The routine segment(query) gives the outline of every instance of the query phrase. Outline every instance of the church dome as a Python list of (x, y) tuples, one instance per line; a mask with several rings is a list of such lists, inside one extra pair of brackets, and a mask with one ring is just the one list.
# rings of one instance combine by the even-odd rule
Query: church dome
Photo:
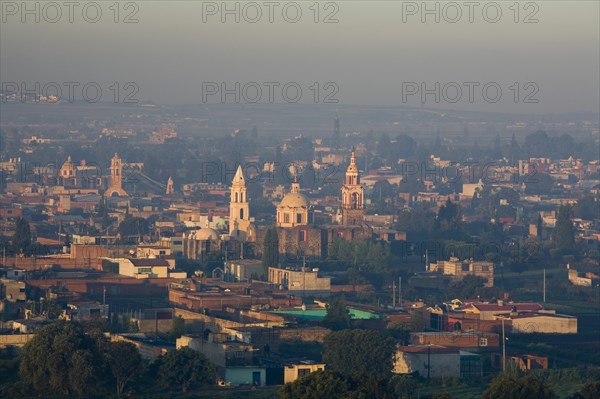
[(292, 192), (286, 195), (285, 195), (281, 202), (280, 201), (279, 207), (286, 207), (295, 208), (304, 207), (309, 208), (309, 202), (305, 196), (297, 192)]
[(206, 227), (198, 230), (194, 233), (194, 238), (199, 241), (206, 241), (208, 240), (213, 241), (218, 240), (219, 236), (217, 232), (214, 229)]

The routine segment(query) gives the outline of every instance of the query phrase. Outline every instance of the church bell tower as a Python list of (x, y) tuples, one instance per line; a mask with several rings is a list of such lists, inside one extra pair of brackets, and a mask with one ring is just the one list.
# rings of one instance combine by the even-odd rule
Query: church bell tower
[(356, 165), (355, 153), (353, 149), (350, 164), (347, 169), (344, 184), (342, 188), (342, 225), (362, 225), (364, 222), (364, 190), (360, 183), (360, 176), (358, 168)]
[(239, 231), (246, 232), (250, 224), (249, 205), (247, 197), (247, 189), (241, 166), (239, 166), (234, 177), (230, 190), (230, 205), (229, 228), (230, 235), (234, 235), (234, 232)]

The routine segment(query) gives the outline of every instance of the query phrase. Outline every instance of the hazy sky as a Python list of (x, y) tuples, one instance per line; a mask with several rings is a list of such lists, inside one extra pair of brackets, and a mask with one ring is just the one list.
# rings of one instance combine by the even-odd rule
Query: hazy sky
[[(435, 14), (422, 15), (421, 2), (383, 1), (320, 1), (274, 2), (273, 23), (269, 23), (269, 6), (262, 0), (244, 8), (245, 2), (227, 1), (227, 8), (239, 8), (240, 23), (235, 23), (235, 15), (224, 15), (228, 20), (221, 22), (223, 2), (179, 1), (155, 1), (121, 2), (116, 24), (113, 1), (98, 1), (102, 15), (96, 24), (83, 19), (84, 0), (73, 10), (74, 23), (69, 22), (68, 7), (58, 0), (62, 15), (55, 24), (56, 6), (43, 7), (46, 2), (27, 2), (32, 9), (39, 3), (40, 23), (34, 22), (35, 15), (22, 15), (21, 2), (2, 1), (2, 21), (0, 27), (0, 79), (4, 82), (41, 82), (98, 82), (103, 90), (102, 100), (111, 100), (110, 82), (135, 82), (140, 89), (135, 98), (163, 103), (203, 103), (203, 82), (226, 82), (228, 86), (255, 82), (264, 89), (259, 102), (268, 102), (268, 89), (263, 82), (280, 82), (274, 90), (274, 102), (286, 102), (280, 86), (295, 81), (302, 90), (301, 102), (313, 102), (316, 89), (312, 84), (319, 81), (319, 102), (336, 88), (340, 89), (333, 97), (343, 104), (417, 105), (421, 103), (420, 93), (408, 95), (408, 89), (421, 90), (421, 82), (435, 91), (435, 83), (439, 82), (439, 103), (431, 93), (425, 97), (425, 107), (528, 113), (587, 111), (598, 112), (600, 91), (600, 10), (598, 1), (553, 1), (519, 2), (516, 8), (513, 1), (473, 2), (472, 23), (466, 2), (427, 2), (427, 8), (439, 8), (439, 23)], [(255, 88), (247, 86), (249, 91), (240, 97), (241, 103), (256, 96)], [(131, 11), (139, 22), (126, 24), (122, 21)], [(95, 19), (95, 7), (88, 5), (86, 18)], [(256, 14), (257, 4), (263, 14), (256, 23), (249, 22)], [(303, 13), (296, 23), (285, 21), (294, 19), (298, 7)], [(323, 23), (330, 12), (338, 23)], [(206, 98), (211, 102), (220, 101), (219, 93)], [(473, 101), (469, 101), (469, 86), (463, 82), (471, 82)], [(316, 3), (319, 9), (318, 23), (314, 23)], [(503, 91), (493, 104), (497, 87)], [(481, 91), (487, 82), (487, 98)], [(524, 23), (528, 18), (539, 22)], [(225, 98), (232, 103), (233, 94)], [(324, 88), (327, 81), (335, 84)], [(76, 88), (75, 97), (82, 97)], [(288, 99), (295, 97), (291, 90)]]

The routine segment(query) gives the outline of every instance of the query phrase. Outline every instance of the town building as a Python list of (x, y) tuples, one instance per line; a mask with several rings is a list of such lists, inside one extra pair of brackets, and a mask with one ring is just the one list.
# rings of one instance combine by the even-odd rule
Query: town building
[(226, 261), (224, 265), (224, 280), (232, 282), (245, 282), (251, 279), (260, 279), (264, 280), (266, 279), (264, 267), (261, 260), (251, 259), (241, 259), (239, 260)]
[(301, 362), (290, 363), (284, 364), (284, 384), (290, 383), (295, 381), (299, 378), (303, 377), (315, 371), (325, 371), (325, 364), (311, 361), (299, 361)]
[(218, 384), (223, 385), (245, 385), (264, 386), (266, 382), (266, 368), (256, 365), (254, 357), (256, 349), (250, 344), (238, 341), (233, 337), (226, 333), (216, 333), (210, 332), (207, 337), (196, 335), (184, 335), (176, 340), (176, 348), (188, 347), (205, 355), (208, 359), (216, 368)]
[(268, 272), (268, 281), (270, 285), (288, 290), (292, 294), (298, 295), (303, 297), (308, 296), (322, 296), (326, 297), (330, 295), (331, 289), (331, 279), (328, 277), (319, 277), (319, 269), (309, 269), (305, 267), (298, 270), (294, 270), (290, 268), (285, 268), (269, 267)]
[(439, 261), (436, 263), (429, 264), (429, 271), (434, 273), (437, 272), (446, 275), (451, 275), (453, 280), (461, 280), (468, 275), (476, 276), (485, 279), (485, 287), (494, 287), (494, 266), (493, 262), (483, 261), (474, 261), (472, 259), (461, 261), (457, 257), (452, 257), (447, 261)]
[(582, 273), (584, 272), (579, 272), (568, 264), (567, 263), (568, 275), (568, 279), (571, 283), (575, 285), (588, 287), (597, 286), (600, 282), (600, 275), (590, 272)]
[(118, 272), (118, 274), (131, 277), (138, 279), (159, 278), (178, 278), (182, 279), (187, 277), (186, 272), (178, 272), (174, 270), (174, 262), (170, 262), (165, 259), (155, 259), (147, 258), (142, 259), (134, 258), (104, 258), (104, 260), (115, 265)]

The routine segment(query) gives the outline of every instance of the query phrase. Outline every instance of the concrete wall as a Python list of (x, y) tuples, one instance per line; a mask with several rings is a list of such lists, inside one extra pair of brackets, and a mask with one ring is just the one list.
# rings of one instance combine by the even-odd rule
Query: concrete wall
[(302, 370), (306, 373), (310, 373), (319, 370), (325, 370), (325, 364), (290, 364), (284, 366), (284, 384), (290, 383), (294, 381), (299, 378), (300, 370)]
[(33, 338), (34, 334), (0, 334), (0, 347), (13, 346), (21, 347), (26, 344), (29, 340)]
[(167, 292), (167, 285), (175, 280), (169, 279), (135, 279), (127, 277), (111, 277), (109, 278), (64, 278), (33, 280), (28, 280), (28, 284), (44, 290), (53, 285), (65, 285), (70, 292), (92, 295), (102, 295), (105, 288), (106, 290), (107, 299), (113, 296), (152, 295), (165, 295)]
[[(430, 371), (430, 377), (435, 379), (442, 378), (460, 378), (460, 356), (457, 351), (456, 353), (432, 353), (429, 355)], [(427, 377), (428, 373), (427, 367), (428, 361), (428, 352), (414, 353), (398, 352), (396, 356), (393, 372), (399, 374), (407, 374), (415, 372), (419, 372), (421, 377)]]
[(230, 383), (232, 385), (253, 385), (253, 372), (260, 372), (260, 386), (264, 386), (266, 383), (266, 372), (264, 368), (256, 367), (229, 367), (225, 369), (223, 377), (226, 383)]
[(573, 317), (563, 317), (541, 316), (536, 317), (518, 318), (512, 320), (512, 333), (547, 333), (570, 334), (577, 334), (577, 318)]
[(439, 345), (448, 347), (469, 348), (476, 348), (480, 347), (484, 348), (498, 348), (500, 342), (498, 334), (490, 333), (473, 333), (435, 332), (433, 333), (411, 333), (411, 343), (414, 345), (424, 345), (428, 344)]
[(12, 302), (17, 301), (26, 301), (26, 286), (25, 282), (5, 279), (0, 279), (0, 300), (6, 299)]
[(297, 294), (304, 292), (311, 293), (329, 293), (331, 289), (331, 278), (326, 278), (318, 277), (318, 273), (310, 270), (304, 271), (298, 271), (275, 268), (270, 267), (268, 279), (270, 284), (282, 285), (291, 292), (295, 292)]

